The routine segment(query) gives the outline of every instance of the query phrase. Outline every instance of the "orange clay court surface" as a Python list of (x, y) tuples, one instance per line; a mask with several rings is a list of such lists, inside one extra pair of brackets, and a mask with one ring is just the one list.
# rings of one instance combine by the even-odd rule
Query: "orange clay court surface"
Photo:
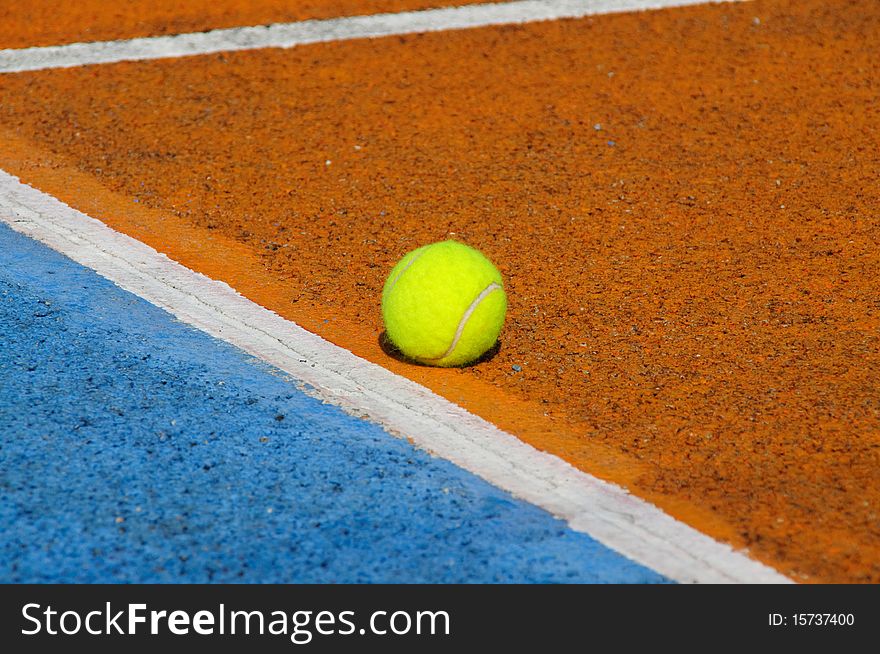
[[(417, 381), (524, 439), (655, 503), (673, 515), (804, 582), (880, 582), (880, 73), (880, 4), (872, 0), (767, 0), (442, 33), (0, 76), (0, 168), (215, 278), (339, 345)], [(504, 274), (511, 307), (496, 356), (473, 367), (449, 370), (408, 365), (382, 350), (379, 301), (384, 278), (401, 255), (423, 243), (452, 237), (482, 249)], [(260, 3), (133, 3), (107, 10), (105, 3), (84, 2), (49, 17), (44, 2), (0, 10), (3, 47), (146, 35), (235, 25), (438, 6), (429, 1)]]

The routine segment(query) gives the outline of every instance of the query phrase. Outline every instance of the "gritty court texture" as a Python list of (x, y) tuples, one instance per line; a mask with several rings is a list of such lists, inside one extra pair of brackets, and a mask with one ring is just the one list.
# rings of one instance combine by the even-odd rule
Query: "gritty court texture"
[[(880, 18), (875, 0), (761, 0), (725, 3), (609, 1), (486, 4), (437, 0), (204, 2), (0, 2), (0, 581), (634, 582), (711, 581), (880, 582)], [(497, 351), (476, 366), (447, 370), (413, 365), (395, 356), (384, 343), (379, 303), (384, 279), (399, 257), (421, 245), (450, 237), (483, 250), (503, 274), (510, 307)], [(186, 288), (169, 275), (191, 274), (248, 315), (265, 316), (254, 344), (154, 288)], [(289, 339), (286, 324), (343, 356), (339, 383), (321, 382), (322, 359), (271, 353)], [(339, 391), (350, 379), (381, 399), (404, 389), (449, 419), (426, 422)], [(439, 435), (444, 428), (492, 451), (492, 462)]]

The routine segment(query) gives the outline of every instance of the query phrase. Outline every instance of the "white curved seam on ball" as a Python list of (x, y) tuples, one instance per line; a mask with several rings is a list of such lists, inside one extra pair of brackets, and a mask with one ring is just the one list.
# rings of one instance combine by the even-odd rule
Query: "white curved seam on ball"
[(492, 282), (476, 297), (461, 318), (452, 342), (449, 348), (444, 354), (439, 357), (426, 360), (434, 361), (442, 359), (451, 355), (455, 349), (466, 326), (471, 316), (480, 304), (489, 294), (498, 289), (502, 288), (500, 284)]
[(414, 263), (424, 255), (426, 249), (421, 252), (412, 258), (400, 272), (393, 280), (387, 290), (386, 293), (390, 294), (393, 289), (401, 278)]

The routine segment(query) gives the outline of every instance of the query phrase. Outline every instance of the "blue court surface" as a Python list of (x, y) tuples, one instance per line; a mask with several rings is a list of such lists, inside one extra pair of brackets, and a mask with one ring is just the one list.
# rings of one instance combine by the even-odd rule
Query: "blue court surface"
[(540, 510), (366, 422), (307, 395), (280, 372), (193, 328), (48, 248), (0, 224), (0, 582), (613, 582), (665, 582), (664, 577), (632, 562)]

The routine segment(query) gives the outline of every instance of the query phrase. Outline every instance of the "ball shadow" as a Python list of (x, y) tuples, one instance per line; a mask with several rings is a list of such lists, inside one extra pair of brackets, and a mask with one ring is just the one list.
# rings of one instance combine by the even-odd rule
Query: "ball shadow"
[[(382, 331), (378, 338), (378, 343), (383, 352), (390, 357), (396, 360), (407, 364), (425, 367), (435, 367), (412, 359), (403, 354), (390, 340), (387, 336), (386, 332)], [(469, 363), (455, 367), (462, 368), (469, 368), (486, 362), (492, 359), (497, 355), (501, 348), (501, 342), (499, 338), (496, 343), (479, 358)]]

